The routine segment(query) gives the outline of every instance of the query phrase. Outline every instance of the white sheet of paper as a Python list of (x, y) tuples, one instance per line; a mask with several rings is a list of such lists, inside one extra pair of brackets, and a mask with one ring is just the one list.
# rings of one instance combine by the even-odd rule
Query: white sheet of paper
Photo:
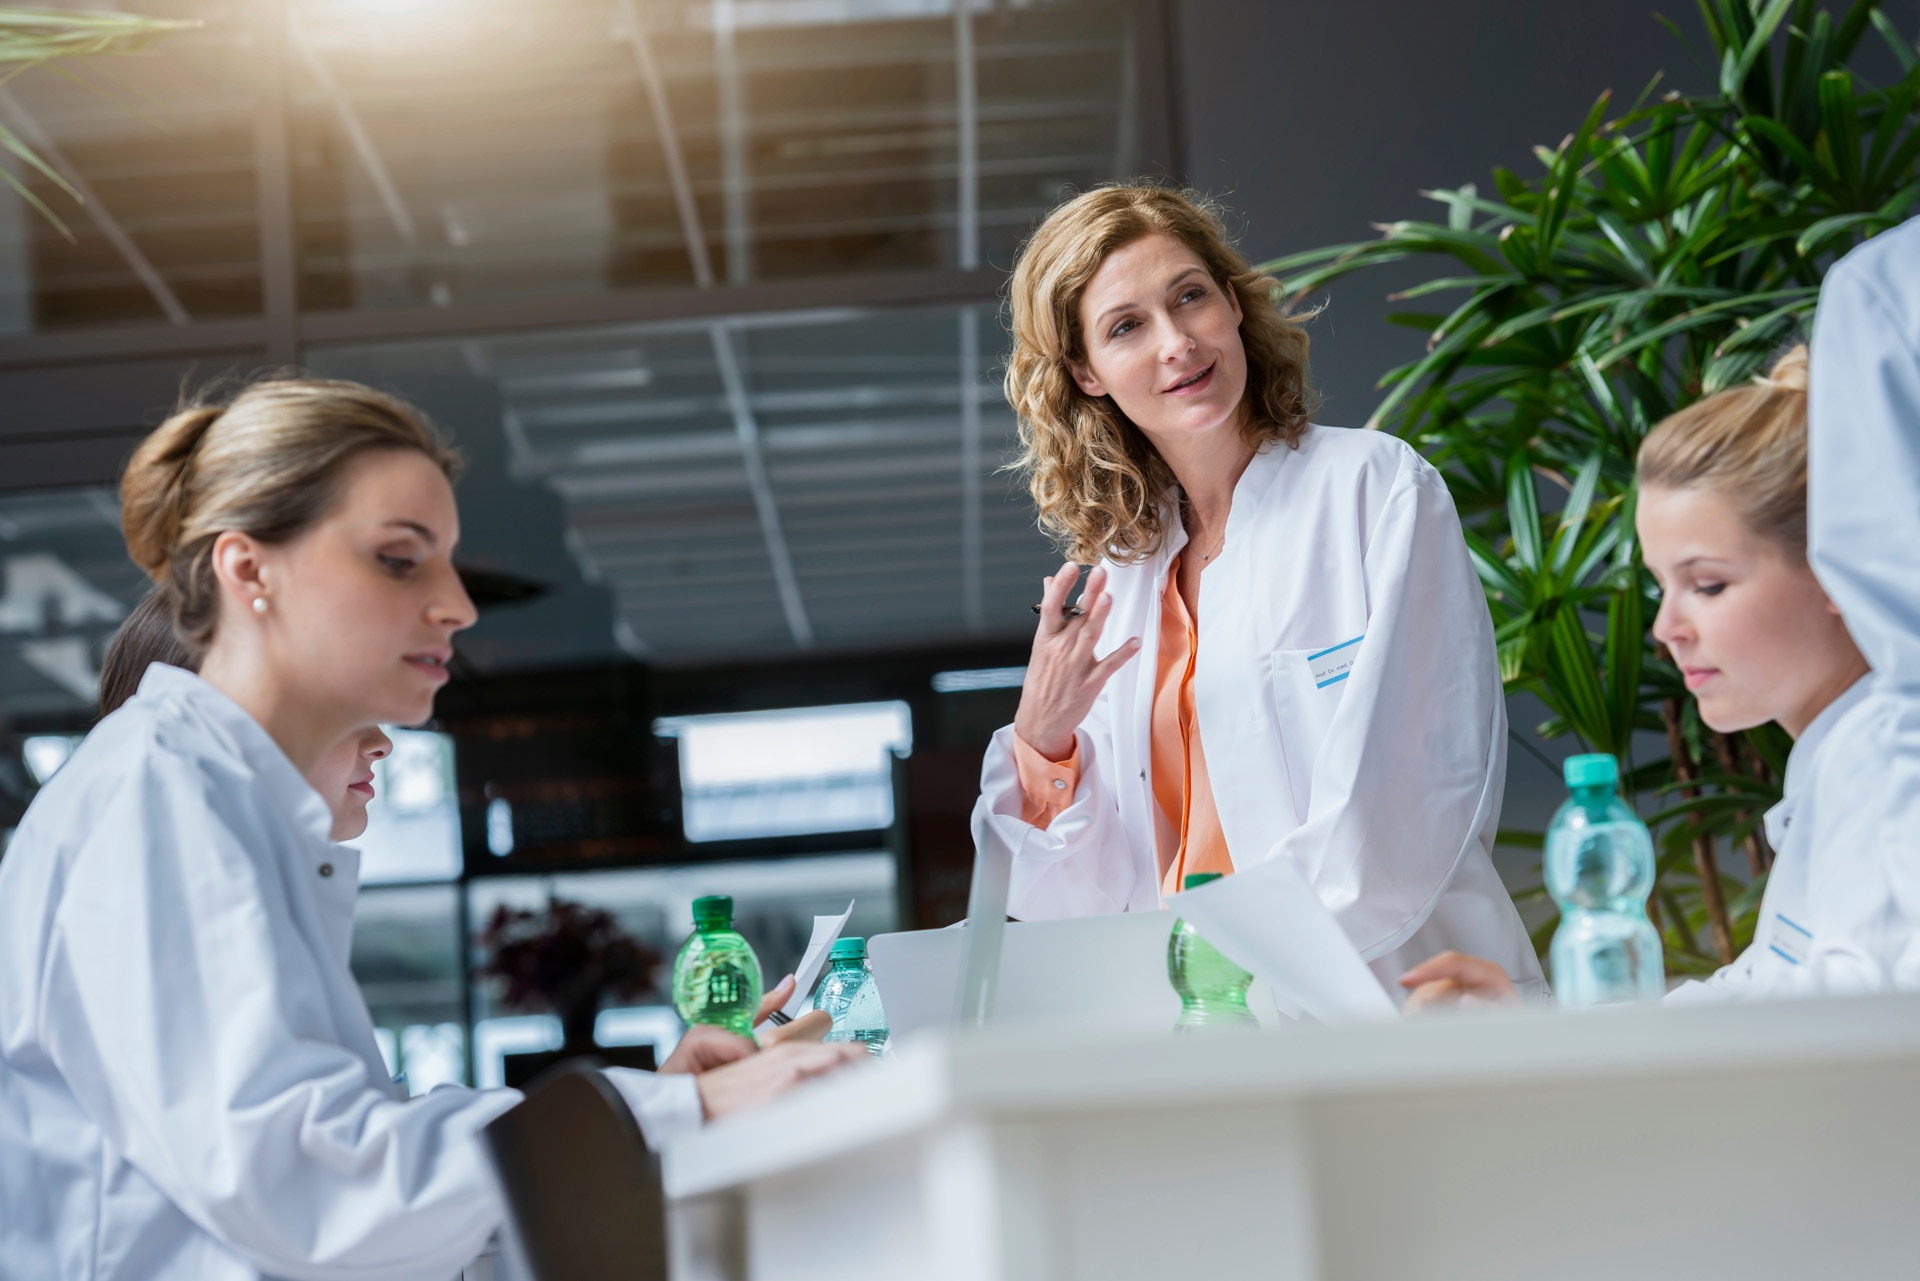
[(811, 1008), (812, 990), (826, 962), (831, 948), (849, 919), (855, 903), (851, 900), (847, 910), (838, 916), (815, 916), (811, 938), (795, 975), (795, 990), (781, 1010), (788, 1019), (797, 1018)]
[(1232, 961), (1268, 983), (1281, 1002), (1289, 1002), (1317, 1021), (1332, 1023), (1397, 1017), (1397, 1007), (1298, 869), (1289, 860), (1277, 859), (1168, 898), (1167, 906), (1194, 925), (1202, 936)]

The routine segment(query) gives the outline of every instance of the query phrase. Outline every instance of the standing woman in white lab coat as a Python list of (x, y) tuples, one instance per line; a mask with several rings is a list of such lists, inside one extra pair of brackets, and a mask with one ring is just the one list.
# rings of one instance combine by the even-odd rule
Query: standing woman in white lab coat
[[(1313, 424), (1305, 330), (1277, 306), (1278, 283), (1251, 270), (1225, 237), (1215, 212), (1197, 198), (1150, 186), (1096, 188), (1058, 207), (1023, 248), (1010, 286), (1014, 337), (1005, 390), (1020, 419), (1026, 469), (1041, 523), (1071, 558), (1044, 586), (1037, 632), (1015, 723), (999, 731), (987, 753), (973, 824), (976, 838), (1012, 850), (1011, 913), (1022, 920), (1155, 909), (1194, 872), (1251, 874), (1280, 861), (1299, 869), (1388, 988), (1410, 965), (1451, 947), (1491, 956), (1521, 985), (1539, 984), (1538, 962), (1491, 858), (1504, 784), (1506, 719), (1489, 615), (1443, 480), (1413, 449), (1390, 435)], [(1076, 608), (1067, 607), (1081, 564), (1094, 565)]]
[[(127, 549), (166, 597), (179, 638), (200, 656), (199, 674), (155, 663), (132, 699), (97, 727), (29, 807), (0, 865), (0, 1275), (70, 1281), (240, 1281), (260, 1277), (448, 1278), (480, 1250), (503, 1211), (475, 1134), (518, 1099), (517, 1092), (446, 1089), (406, 1102), (393, 1093), (349, 961), (358, 854), (328, 841), (335, 813), (305, 779), (342, 739), (378, 722), (422, 722), (447, 675), (452, 636), (475, 620), (451, 558), (460, 533), (451, 484), (456, 459), (430, 424), (408, 406), (356, 384), (291, 379), (256, 384), (227, 405), (192, 408), (170, 418), (136, 452), (121, 483)], [(700, 1077), (611, 1073), (653, 1142), (843, 1060), (842, 1047), (783, 1045), (762, 1055), (727, 1034), (694, 1038), (687, 1053), (748, 1058)]]

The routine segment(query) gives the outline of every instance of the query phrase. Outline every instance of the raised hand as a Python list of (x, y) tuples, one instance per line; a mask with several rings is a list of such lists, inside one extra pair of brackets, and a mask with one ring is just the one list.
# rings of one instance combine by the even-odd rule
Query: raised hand
[(1096, 659), (1093, 653), (1112, 607), (1112, 598), (1105, 590), (1106, 572), (1103, 566), (1093, 569), (1080, 602), (1082, 615), (1068, 615), (1065, 605), (1081, 571), (1071, 562), (1045, 581), (1040, 617), (1014, 726), (1017, 736), (1050, 760), (1062, 761), (1073, 751), (1074, 735), (1109, 677), (1139, 652), (1140, 638), (1129, 638), (1104, 659)]

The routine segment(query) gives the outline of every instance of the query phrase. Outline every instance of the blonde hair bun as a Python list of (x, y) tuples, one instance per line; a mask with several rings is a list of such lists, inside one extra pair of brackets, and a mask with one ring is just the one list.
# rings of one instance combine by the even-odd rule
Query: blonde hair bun
[(1764, 374), (1755, 377), (1753, 384), (1774, 391), (1805, 395), (1809, 388), (1809, 347), (1800, 343), (1782, 354)]
[(427, 456), (450, 480), (459, 474), (460, 458), (424, 414), (397, 398), (358, 383), (284, 375), (248, 385), (224, 403), (200, 403), (181, 408), (145, 439), (130, 459), (121, 481), (122, 523), (129, 556), (156, 582), (182, 642), (199, 653), (212, 638), (220, 600), (211, 561), (213, 543), (223, 531), (242, 531), (267, 544), (289, 542), (331, 510), (346, 463), (368, 450), (407, 450)]
[(1806, 557), (1808, 349), (1803, 343), (1780, 355), (1766, 373), (1745, 384), (1706, 398), (1662, 421), (1644, 440), (1635, 463), (1640, 487), (1676, 489), (1711, 486), (1730, 502), (1750, 528), (1771, 539), (1799, 561)]

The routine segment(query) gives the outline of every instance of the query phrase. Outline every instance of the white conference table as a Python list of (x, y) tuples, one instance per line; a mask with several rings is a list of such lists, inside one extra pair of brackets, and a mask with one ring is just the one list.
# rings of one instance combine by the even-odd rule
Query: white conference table
[(1501, 1013), (1200, 1038), (1010, 1029), (904, 1046), (895, 1058), (821, 1080), (759, 1112), (712, 1125), (666, 1153), (676, 1281), (909, 1278), (919, 1281), (1112, 1281), (1200, 1277), (1346, 1281), (1665, 1278), (1818, 1281), (1920, 1276), (1920, 995), (1742, 1007)]

